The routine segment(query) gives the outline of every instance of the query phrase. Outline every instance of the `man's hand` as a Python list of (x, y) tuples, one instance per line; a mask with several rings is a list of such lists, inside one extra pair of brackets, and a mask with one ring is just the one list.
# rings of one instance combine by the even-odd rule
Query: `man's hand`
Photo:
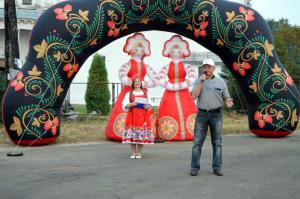
[(200, 81), (198, 85), (194, 87), (191, 93), (193, 100), (197, 99), (200, 94), (201, 91), (203, 86), (203, 83), (206, 79), (206, 75), (204, 74), (202, 74), (199, 78)]
[(226, 104), (228, 108), (232, 107), (233, 105), (233, 99), (231, 98), (226, 98)]
[(202, 81), (205, 81), (207, 78), (206, 74), (202, 74), (199, 79)]

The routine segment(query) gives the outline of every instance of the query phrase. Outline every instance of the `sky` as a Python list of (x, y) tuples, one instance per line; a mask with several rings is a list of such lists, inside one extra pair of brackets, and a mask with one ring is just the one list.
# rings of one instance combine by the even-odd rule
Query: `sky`
[[(300, 7), (300, 1), (298, 0), (251, 0), (252, 8), (257, 11), (266, 19), (273, 19), (278, 20), (282, 18), (286, 18), (289, 19), (290, 24), (300, 26), (300, 15), (299, 11)], [(241, 2), (241, 0), (229, 0), (232, 1), (237, 2)]]
[[(278, 20), (282, 18), (287, 18), (292, 25), (296, 25), (300, 26), (300, 16), (299, 12), (300, 6), (300, 0), (251, 0), (252, 8), (257, 11), (266, 19), (273, 19)], [(109, 82), (119, 82), (118, 73), (119, 68), (131, 58), (123, 52), (123, 47), (127, 37), (123, 37), (111, 43), (105, 47), (98, 51), (98, 53), (106, 57), (106, 65), (108, 72), (108, 76)], [(151, 49), (152, 53), (150, 57), (145, 58), (145, 62), (151, 66), (158, 72), (162, 66), (169, 63), (169, 59), (162, 56), (161, 52), (163, 48), (163, 43), (175, 34), (171, 33), (158, 31), (148, 31), (143, 33), (147, 39), (151, 41)], [(86, 85), (72, 84), (70, 89), (71, 97), (71, 104), (80, 104), (84, 103), (84, 97), (85, 89)], [(80, 71), (73, 81), (74, 82), (87, 82), (88, 73), (92, 60), (92, 56), (90, 56), (81, 68)], [(208, 51), (201, 46), (197, 43), (189, 39), (185, 38), (189, 43), (191, 52)], [(151, 90), (153, 97), (161, 97), (164, 90), (160, 88), (156, 88)], [(241, 0), (232, 0), (230, 1), (241, 2)]]

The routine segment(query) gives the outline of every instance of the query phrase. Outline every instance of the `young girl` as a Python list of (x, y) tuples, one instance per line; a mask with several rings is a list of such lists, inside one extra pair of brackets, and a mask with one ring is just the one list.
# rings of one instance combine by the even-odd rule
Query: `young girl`
[[(130, 87), (132, 83), (132, 77), (138, 74), (142, 81), (143, 88), (145, 89), (154, 87), (158, 86), (158, 79), (157, 74), (153, 68), (144, 62), (144, 57), (150, 56), (151, 52), (150, 45), (150, 41), (146, 39), (142, 33), (135, 33), (135, 34), (127, 38), (126, 43), (123, 48), (124, 52), (131, 56), (130, 61), (122, 66), (119, 71), (119, 77), (123, 86), (121, 91), (113, 108), (109, 118), (106, 126), (105, 133), (106, 137), (112, 140), (118, 141), (122, 141), (122, 134), (124, 130), (124, 124), (126, 117), (126, 113), (122, 109), (122, 102), (126, 94), (130, 91)], [(155, 118), (153, 110), (150, 116), (152, 123), (152, 128), (154, 134), (155, 132)]]
[(127, 113), (125, 124), (125, 128), (123, 132), (122, 143), (127, 143), (131, 145), (131, 149), (132, 153), (130, 157), (132, 159), (136, 158), (141, 160), (141, 151), (144, 144), (154, 144), (154, 137), (153, 133), (151, 129), (150, 114), (149, 114), (153, 104), (150, 97), (148, 92), (142, 88), (142, 79), (138, 75), (134, 75), (132, 79), (131, 91), (126, 94), (123, 101), (122, 106), (123, 110)]

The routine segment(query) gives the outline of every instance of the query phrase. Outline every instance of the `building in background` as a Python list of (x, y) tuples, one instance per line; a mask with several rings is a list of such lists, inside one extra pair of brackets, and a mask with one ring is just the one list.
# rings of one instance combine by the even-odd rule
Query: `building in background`
[(213, 59), (215, 63), (216, 67), (216, 73), (218, 73), (221, 71), (221, 67), (223, 63), (219, 56), (209, 51), (205, 52), (192, 52), (191, 56), (185, 59), (184, 62), (191, 65), (194, 69), (198, 75), (199, 78), (201, 69), (200, 68), (202, 65), (202, 61), (207, 58)]

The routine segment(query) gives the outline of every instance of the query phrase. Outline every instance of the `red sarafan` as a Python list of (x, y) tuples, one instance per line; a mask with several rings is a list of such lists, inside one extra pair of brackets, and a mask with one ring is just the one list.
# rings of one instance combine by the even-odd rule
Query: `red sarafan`
[(175, 35), (165, 42), (163, 52), (162, 51), (163, 56), (171, 58), (171, 62), (162, 68), (159, 73), (159, 83), (165, 89), (159, 108), (157, 118), (157, 132), (159, 139), (173, 141), (188, 140), (192, 140), (193, 138), (195, 118), (197, 110), (196, 106), (190, 94), (189, 88), (193, 83), (195, 79), (195, 72), (192, 66), (183, 62), (183, 59), (191, 55), (188, 42), (178, 35)]

